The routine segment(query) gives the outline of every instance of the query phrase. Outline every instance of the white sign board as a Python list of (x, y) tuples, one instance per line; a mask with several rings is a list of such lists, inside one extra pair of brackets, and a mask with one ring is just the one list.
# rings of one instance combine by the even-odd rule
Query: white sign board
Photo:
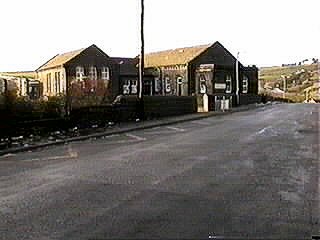
[(213, 69), (214, 68), (214, 64), (200, 64), (200, 68), (206, 68)]
[(215, 83), (215, 89), (226, 89), (226, 84), (224, 83)]

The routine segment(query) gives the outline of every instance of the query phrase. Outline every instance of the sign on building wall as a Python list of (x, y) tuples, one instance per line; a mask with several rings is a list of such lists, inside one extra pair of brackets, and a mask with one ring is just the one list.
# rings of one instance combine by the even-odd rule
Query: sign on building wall
[(214, 87), (216, 88), (214, 89), (226, 89), (226, 84), (224, 83), (215, 83)]
[(199, 69), (200, 70), (213, 70), (214, 68), (214, 64), (200, 64)]

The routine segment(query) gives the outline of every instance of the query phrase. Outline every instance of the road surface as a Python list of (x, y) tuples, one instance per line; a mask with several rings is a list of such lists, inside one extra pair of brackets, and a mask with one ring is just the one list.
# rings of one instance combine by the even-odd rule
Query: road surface
[(206, 239), (210, 237), (232, 238), (311, 239), (312, 234), (320, 235), (319, 134), (319, 105), (293, 104), (276, 104), (258, 109), (150, 129), (43, 149), (37, 151), (8, 155), (0, 157), (0, 239), (89, 239), (130, 238), (142, 239), (159, 238), (191, 238)]

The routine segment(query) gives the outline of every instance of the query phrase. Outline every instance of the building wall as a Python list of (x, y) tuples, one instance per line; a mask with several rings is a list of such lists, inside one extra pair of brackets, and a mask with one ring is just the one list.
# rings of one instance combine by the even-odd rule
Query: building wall
[[(199, 78), (196, 73), (198, 68), (202, 65), (207, 65), (214, 64), (214, 69), (213, 74), (208, 76), (209, 78), (207, 84), (207, 94), (212, 97), (217, 96), (219, 99), (224, 97), (231, 100), (233, 106), (235, 106), (237, 102), (236, 89), (237, 91), (236, 72), (236, 59), (228, 50), (218, 43), (209, 48), (190, 63), (189, 72), (190, 85), (189, 92), (191, 94), (199, 94)], [(239, 84), (239, 97), (240, 93), (243, 101), (239, 101), (239, 104), (252, 102), (256, 99), (253, 95), (258, 95), (258, 70), (255, 66), (251, 67), (245, 67), (239, 62), (238, 74)], [(246, 75), (248, 78), (247, 92), (244, 92), (243, 80)], [(229, 81), (226, 79), (231, 79), (231, 92), (227, 90)]]
[(5, 79), (0, 78), (0, 94), (4, 93), (6, 89), (5, 88), (6, 82), (5, 84)]
[[(92, 104), (97, 104), (103, 102), (109, 102), (113, 100), (115, 96), (119, 95), (119, 66), (114, 62), (105, 54), (94, 47), (89, 47), (72, 60), (65, 64), (66, 73), (67, 79), (67, 83), (69, 87), (70, 92), (68, 93), (74, 97), (78, 97), (81, 101), (86, 99), (91, 101), (92, 99)], [(78, 82), (76, 75), (76, 67), (83, 67), (84, 71), (83, 82)], [(102, 69), (105, 67), (109, 68), (109, 80), (102, 79)], [(90, 67), (95, 67), (97, 74), (97, 80), (90, 79)]]
[(187, 66), (183, 65), (178, 65), (174, 66), (170, 66), (162, 67), (160, 68), (161, 72), (161, 76), (160, 77), (162, 84), (164, 88), (164, 94), (167, 95), (173, 95), (188, 96), (188, 88), (189, 88), (187, 72)]
[[(242, 76), (245, 75), (247, 76), (249, 80), (248, 93), (249, 94), (255, 94), (257, 95), (259, 91), (259, 85), (258, 72), (258, 68), (254, 66), (250, 67), (244, 67), (242, 70)], [(242, 84), (240, 84), (240, 88), (242, 93)]]
[[(49, 97), (50, 96), (66, 95), (66, 72), (64, 67), (57, 67), (55, 68), (47, 69), (37, 72), (37, 77), (42, 84), (43, 88), (42, 90), (43, 92), (43, 96)], [(60, 79), (58, 79), (58, 74), (60, 77)]]
[[(212, 77), (213, 94), (217, 93), (221, 93), (225, 92), (221, 89), (215, 89), (214, 86), (215, 83), (225, 83), (228, 75), (230, 75), (232, 80), (232, 88), (231, 86), (232, 93), (235, 93), (236, 85), (236, 71), (235, 73), (236, 58), (227, 50), (219, 43), (216, 43), (196, 58), (190, 63), (190, 88), (189, 90), (190, 94), (196, 94), (196, 79), (195, 72), (201, 65), (206, 64), (214, 64), (214, 73)], [(243, 67), (239, 62), (239, 68)], [(239, 76), (240, 78), (240, 73)]]

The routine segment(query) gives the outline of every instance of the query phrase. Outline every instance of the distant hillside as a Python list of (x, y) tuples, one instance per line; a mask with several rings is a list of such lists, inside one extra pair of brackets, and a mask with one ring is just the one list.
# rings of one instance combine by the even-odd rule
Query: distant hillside
[(284, 97), (290, 99), (296, 102), (303, 102), (306, 96), (305, 92), (307, 89), (311, 89), (312, 98), (320, 100), (319, 91), (319, 68), (319, 64), (312, 64), (308, 65), (293, 66), (277, 67), (273, 67), (261, 68), (259, 72), (260, 93), (264, 93), (270, 95)]
[(34, 79), (36, 78), (36, 72), (34, 71), (20, 71), (18, 72), (0, 72), (0, 75), (4, 75), (8, 76), (17, 77), (29, 78)]

